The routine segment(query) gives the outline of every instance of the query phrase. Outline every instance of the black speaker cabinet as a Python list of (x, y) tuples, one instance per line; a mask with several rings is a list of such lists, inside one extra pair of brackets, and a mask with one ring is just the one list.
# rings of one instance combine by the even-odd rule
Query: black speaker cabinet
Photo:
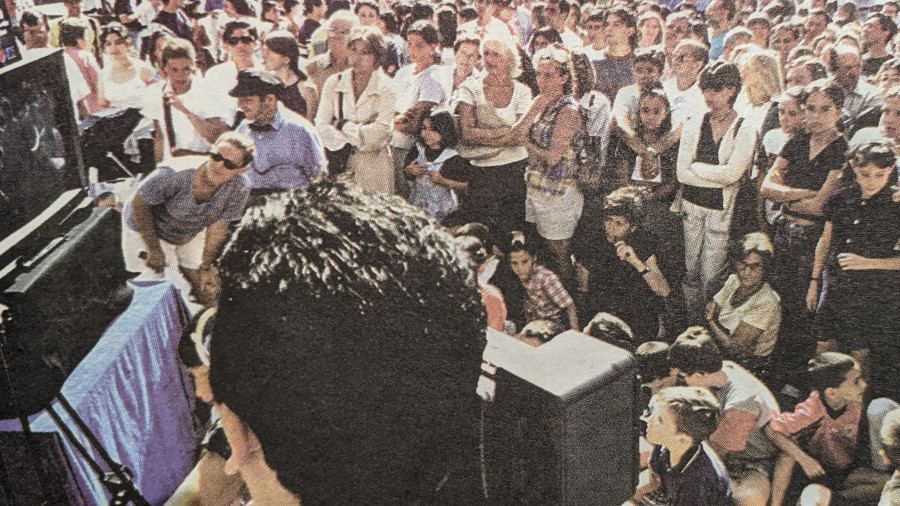
[(61, 446), (58, 433), (32, 433), (30, 443), (22, 432), (0, 432), (0, 506), (67, 505), (78, 505), (87, 503), (76, 483), (65, 452)]
[[(126, 275), (121, 250), (120, 214), (112, 209), (86, 208), (71, 218), (71, 228), (49, 243), (45, 251), (15, 273), (15, 281), (0, 294), (0, 302), (8, 307), (9, 320), (2, 322), (7, 341), (6, 357), (9, 362), (13, 387), (20, 404), (15, 409), (9, 401), (9, 386), (5, 376), (0, 377), (0, 419), (13, 417), (24, 412), (30, 414), (43, 408), (58, 390), (65, 378), (98, 341), (108, 324), (129, 305), (131, 295), (125, 288)], [(49, 362), (57, 367), (47, 367)]]
[(569, 331), (536, 348), (503, 334), (489, 332), (483, 375), (479, 384), (479, 391), (485, 400), (484, 437), (484, 466), (488, 493), (492, 504), (569, 505), (619, 505), (632, 496), (637, 482), (638, 434), (634, 422), (636, 395), (636, 385), (633, 356), (628, 352), (575, 331)]

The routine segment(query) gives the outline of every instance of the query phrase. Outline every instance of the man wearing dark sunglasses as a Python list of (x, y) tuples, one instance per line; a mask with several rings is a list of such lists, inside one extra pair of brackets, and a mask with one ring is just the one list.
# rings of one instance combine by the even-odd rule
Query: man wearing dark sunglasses
[(228, 94), (237, 99), (237, 106), (243, 113), (245, 118), (238, 127), (237, 131), (248, 135), (256, 145), (256, 151), (248, 173), (253, 189), (258, 193), (292, 189), (304, 190), (323, 175), (326, 165), (323, 145), (317, 131), (308, 120), (280, 105), (277, 97), (282, 87), (281, 83), (273, 73), (265, 71), (246, 70), (239, 72), (237, 84)]
[(228, 235), (229, 222), (236, 221), (241, 217), (250, 192), (250, 182), (243, 176), (255, 152), (253, 141), (245, 135), (234, 132), (226, 132), (220, 136), (212, 148), (209, 156), (191, 156), (170, 159), (166, 165), (162, 165), (142, 184), (123, 210), (123, 251), (127, 270), (174, 281), (178, 284), (186, 280), (194, 293), (204, 283), (215, 279), (217, 275), (212, 265)]

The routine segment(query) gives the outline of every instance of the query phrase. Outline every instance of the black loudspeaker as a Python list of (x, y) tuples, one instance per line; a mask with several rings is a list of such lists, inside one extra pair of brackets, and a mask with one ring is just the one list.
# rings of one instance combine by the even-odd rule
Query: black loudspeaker
[(58, 433), (32, 433), (30, 443), (23, 433), (14, 433), (0, 432), (0, 506), (64, 505), (87, 504), (77, 485), (67, 457), (60, 443)]
[(619, 505), (633, 495), (637, 482), (638, 454), (638, 433), (635, 423), (636, 383), (633, 357), (629, 352), (574, 331), (568, 331), (537, 347), (533, 347), (510, 336), (489, 332), (484, 371), (478, 387), (482, 397), (492, 399), (484, 402), (484, 466), (489, 498), (492, 504), (561, 505)]
[[(33, 413), (45, 407), (60, 388), (65, 378), (98, 341), (108, 324), (129, 305), (131, 292), (124, 287), (127, 277), (121, 252), (121, 235), (120, 214), (112, 209), (86, 208), (78, 211), (66, 223), (78, 223), (62, 233), (29, 261), (23, 260), (12, 284), (0, 294), (0, 302), (8, 307), (3, 323), (5, 342), (4, 355), (10, 367), (12, 386), (0, 375), (0, 419)], [(15, 393), (17, 405), (12, 402), (11, 392)]]

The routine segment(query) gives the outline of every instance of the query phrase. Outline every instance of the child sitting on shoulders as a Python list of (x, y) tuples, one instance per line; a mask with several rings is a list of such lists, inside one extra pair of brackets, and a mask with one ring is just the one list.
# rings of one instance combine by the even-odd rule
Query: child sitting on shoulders
[(734, 504), (728, 475), (723, 464), (712, 450), (703, 443), (717, 428), (721, 413), (719, 403), (708, 390), (697, 387), (670, 387), (663, 390), (652, 399), (642, 419), (647, 422), (647, 441), (654, 446), (649, 462), (650, 478), (648, 483), (638, 488), (634, 496), (623, 506), (659, 506), (663, 505), (706, 506), (726, 506)]
[[(807, 399), (796, 406), (793, 412), (786, 411), (771, 421), (765, 429), (766, 435), (781, 451), (773, 476), (771, 505), (795, 504), (798, 493), (800, 505), (814, 504), (819, 505), (856, 503), (874, 504), (887, 476), (874, 470), (881, 466), (872, 464), (866, 439), (871, 435), (860, 429), (866, 421), (877, 435), (881, 425), (879, 420), (891, 406), (897, 407), (896, 403), (888, 399), (877, 399), (871, 402), (867, 411), (867, 420), (863, 419), (863, 397), (867, 384), (862, 377), (859, 364), (849, 355), (826, 351), (810, 360), (807, 368), (809, 383), (812, 391)], [(795, 464), (799, 464), (804, 473), (795, 472)], [(872, 442), (879, 444), (877, 437)]]
[(468, 162), (453, 149), (459, 140), (459, 135), (452, 115), (447, 110), (434, 110), (422, 122), (419, 141), (406, 158), (406, 172), (416, 178), (415, 185), (409, 200), (411, 204), (422, 209), (438, 223), (442, 222), (445, 217), (459, 208), (459, 201), (456, 193), (468, 189), (467, 175), (470, 171)]

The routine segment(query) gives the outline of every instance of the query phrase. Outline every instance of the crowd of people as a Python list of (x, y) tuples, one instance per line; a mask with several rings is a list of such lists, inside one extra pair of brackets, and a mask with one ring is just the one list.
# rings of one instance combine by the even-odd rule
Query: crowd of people
[[(900, 386), (900, 190), (897, 186), (900, 149), (900, 44), (897, 1), (757, 0), (615, 0), (608, 2), (504, 0), (445, 1), (299, 0), (123, 0), (87, 12), (80, 0), (65, 0), (66, 16), (53, 20), (18, 0), (13, 5), (24, 51), (63, 47), (78, 120), (110, 107), (138, 109), (144, 117), (125, 147), (134, 160), (150, 168), (142, 184), (123, 203), (123, 249), (129, 269), (180, 277), (198, 301), (211, 305), (221, 279), (218, 257), (246, 208), (264, 209), (269, 196), (286, 190), (311, 191), (334, 180), (372, 197), (406, 200), (456, 241), (473, 267), (490, 328), (516, 336), (535, 328), (591, 332), (597, 313), (612, 315), (628, 331), (615, 333), (617, 344), (637, 353), (643, 383), (654, 391), (648, 425), (650, 484), (632, 499), (638, 504), (794, 504), (874, 504), (888, 476), (877, 449), (896, 465), (898, 430), (881, 421)], [(323, 282), (353, 266), (342, 257), (321, 266)], [(703, 479), (687, 480), (671, 473), (701, 461)], [(683, 491), (686, 482), (707, 484), (706, 500)], [(383, 249), (403, 248), (385, 235)], [(272, 274), (264, 265), (256, 277)]]

